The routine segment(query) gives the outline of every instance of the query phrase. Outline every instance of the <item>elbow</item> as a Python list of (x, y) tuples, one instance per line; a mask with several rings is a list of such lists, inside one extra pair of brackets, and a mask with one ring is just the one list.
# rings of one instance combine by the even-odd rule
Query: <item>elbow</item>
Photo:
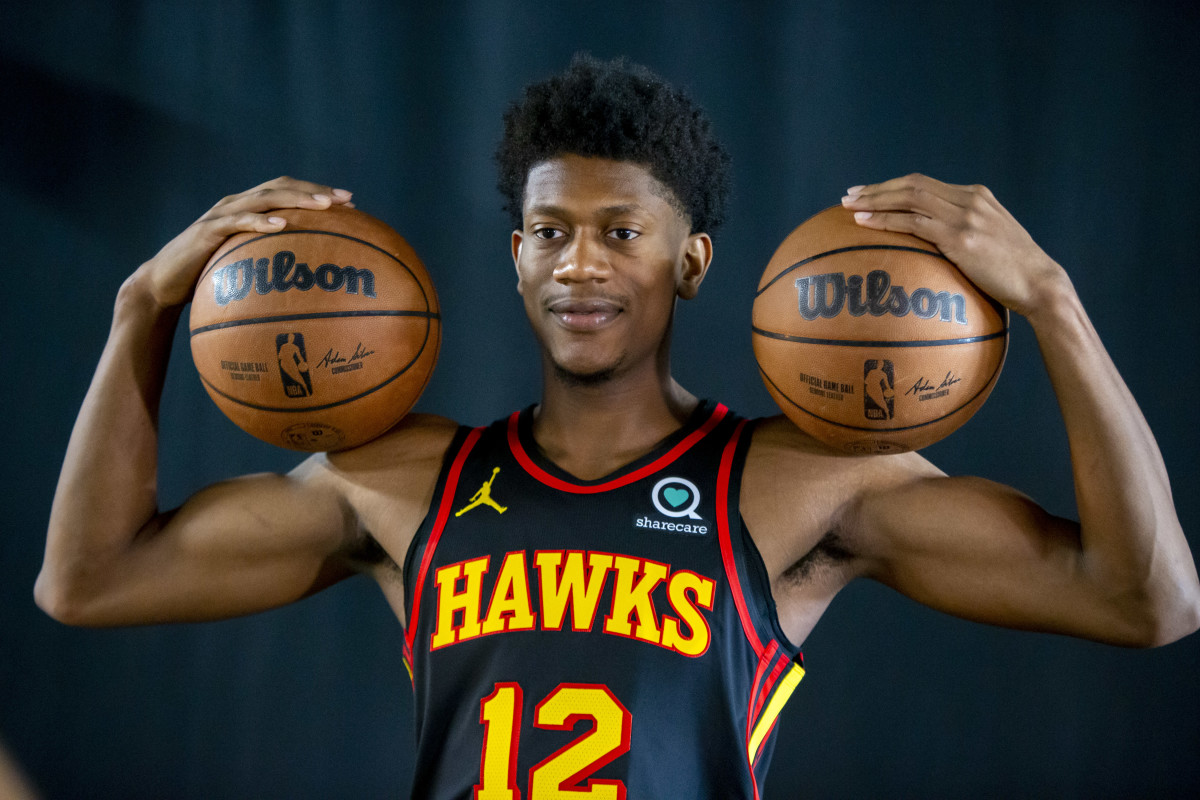
[(35, 603), (43, 612), (56, 621), (66, 624), (78, 624), (73, 621), (78, 614), (63, 587), (61, 581), (56, 581), (44, 566), (34, 585), (33, 594)]
[(1160, 647), (1174, 643), (1200, 630), (1200, 587), (1193, 587), (1188, 591), (1177, 595), (1174, 602), (1164, 607), (1151, 605), (1143, 610), (1136, 622), (1130, 624), (1123, 644), (1132, 647), (1146, 649)]
[(1164, 624), (1159, 626), (1155, 637), (1149, 646), (1154, 647), (1170, 644), (1191, 635), (1200, 629), (1200, 590), (1191, 592), (1186, 603), (1178, 614), (1172, 619), (1171, 624)]
[(89, 605), (78, 589), (72, 586), (71, 581), (54, 575), (53, 571), (44, 566), (35, 581), (33, 593), (35, 604), (52, 619), (63, 624), (78, 627), (93, 627), (98, 624), (89, 612)]

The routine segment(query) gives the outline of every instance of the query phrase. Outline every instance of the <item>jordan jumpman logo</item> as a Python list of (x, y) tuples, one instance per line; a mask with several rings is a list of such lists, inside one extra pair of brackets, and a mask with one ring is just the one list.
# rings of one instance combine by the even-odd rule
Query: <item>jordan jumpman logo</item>
[(498, 513), (503, 514), (508, 507), (499, 505), (491, 496), (491, 486), (501, 468), (495, 466), (491, 478), (484, 482), (477, 492), (472, 497), (470, 502), (467, 506), (456, 512), (455, 516), (457, 517), (481, 505), (486, 505), (496, 510)]

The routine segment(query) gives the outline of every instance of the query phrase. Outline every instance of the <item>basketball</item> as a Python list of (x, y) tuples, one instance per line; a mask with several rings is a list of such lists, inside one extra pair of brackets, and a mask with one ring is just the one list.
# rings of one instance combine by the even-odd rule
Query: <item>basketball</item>
[(432, 374), (440, 344), (440, 315), (435, 289), (423, 264), (405, 240), (387, 224), (356, 209), (334, 206), (322, 211), (291, 209), (272, 212), (288, 222), (279, 233), (242, 233), (229, 238), (214, 254), (197, 282), (190, 313), (190, 340), (193, 360), (205, 389), (224, 414), (243, 430), (273, 445), (307, 452), (347, 449), (376, 437), (395, 425), (415, 404)]
[(976, 288), (935, 246), (912, 235), (865, 228), (855, 224), (852, 212), (837, 205), (814, 216), (795, 229), (774, 253), (759, 283), (752, 310), (752, 343), (761, 376), (773, 400), (799, 428), (833, 447), (856, 454), (885, 454), (916, 450), (938, 441), (957, 429), (982, 406), (999, 376), (1008, 347), (1008, 311)]

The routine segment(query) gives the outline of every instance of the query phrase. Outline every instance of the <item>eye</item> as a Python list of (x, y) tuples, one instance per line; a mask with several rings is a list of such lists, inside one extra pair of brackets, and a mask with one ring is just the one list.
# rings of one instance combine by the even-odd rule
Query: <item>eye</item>
[(538, 227), (533, 230), (533, 235), (539, 239), (548, 240), (559, 238), (564, 235), (562, 231), (551, 227)]
[(624, 228), (618, 228), (610, 231), (609, 235), (621, 241), (629, 241), (634, 239), (641, 235), (638, 231)]

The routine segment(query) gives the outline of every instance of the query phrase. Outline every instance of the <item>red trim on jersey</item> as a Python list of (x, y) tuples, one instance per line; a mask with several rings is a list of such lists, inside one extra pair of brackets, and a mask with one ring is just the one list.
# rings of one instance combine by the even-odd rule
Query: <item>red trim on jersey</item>
[(665, 454), (649, 464), (623, 476), (596, 485), (581, 485), (569, 482), (552, 475), (536, 464), (530, 457), (521, 443), (518, 431), (519, 412), (515, 412), (509, 417), (507, 431), (510, 448), (515, 458), (530, 475), (542, 483), (557, 490), (578, 494), (596, 494), (625, 486), (663, 469), (677, 459), (714, 429), (730, 411), (725, 405), (718, 403), (709, 418), (698, 428), (686, 436)]
[(402, 658), (405, 663), (415, 692), (415, 681), (413, 681), (413, 669), (414, 659), (411, 647), (406, 635), (402, 644)]
[(407, 630), (405, 636), (405, 644), (411, 654), (419, 617), (421, 594), (433, 555), (448, 518), (460, 475), (467, 456), (482, 434), (484, 428), (476, 428), (470, 431), (458, 453), (455, 457), (447, 477), (438, 511), (421, 563), (414, 589), (411, 618), (407, 620)]
[(773, 718), (770, 725), (765, 733), (758, 751), (755, 756), (755, 760), (751, 766), (752, 770), (757, 763), (761, 758), (763, 753), (766, 749), (766, 744), (770, 739), (776, 726), (777, 726), (782, 713), (780, 713)]
[[(772, 720), (763, 737), (762, 742), (756, 755), (754, 765), (760, 760), (765, 749), (766, 743), (770, 740), (782, 714), (778, 712)], [(787, 668), (793, 662), (785, 658), (781, 658), (778, 665), (771, 678), (772, 687), (778, 678)]]
[(758, 714), (764, 702), (765, 691), (761, 684), (767, 669), (778, 651), (778, 642), (771, 640), (759, 659), (752, 685), (751, 693), (747, 710), (747, 723), (745, 743), (748, 746)]
[(746, 420), (741, 420), (722, 453), (718, 475), (716, 503), (717, 517), (717, 527), (722, 559), (733, 598), (746, 638), (754, 650), (755, 654), (761, 658), (764, 646), (752, 622), (741, 586), (732, 549), (730, 528), (728, 495), (734, 456), (738, 442), (746, 424)]
[[(785, 657), (781, 656), (765, 682), (755, 704), (752, 716), (757, 726), (761, 713), (779, 678), (791, 662)], [(763, 745), (759, 746), (753, 763), (756, 764), (761, 757), (767, 743), (778, 720), (777, 714), (762, 739)]]

